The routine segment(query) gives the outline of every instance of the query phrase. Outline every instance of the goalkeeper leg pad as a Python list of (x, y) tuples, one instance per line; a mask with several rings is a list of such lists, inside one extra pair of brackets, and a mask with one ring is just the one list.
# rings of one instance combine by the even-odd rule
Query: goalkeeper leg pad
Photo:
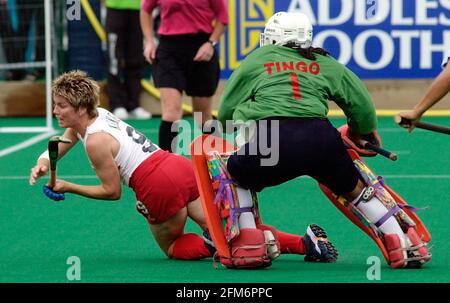
[[(256, 193), (242, 188), (236, 185), (227, 172), (225, 163), (226, 159), (225, 155), (233, 152), (234, 148), (226, 140), (212, 136), (204, 135), (195, 139), (191, 145), (191, 155), (196, 179), (199, 189), (202, 205), (210, 234), (222, 264), (230, 268), (254, 268), (270, 266), (271, 260), (279, 255), (279, 248), (276, 236), (270, 231), (262, 230), (254, 227), (262, 223), (258, 209)], [(251, 219), (241, 220), (252, 217)]]
[[(386, 207), (386, 212), (381, 219), (375, 218), (371, 218), (364, 213), (364, 208), (355, 206), (359, 201), (347, 201), (344, 197), (335, 195), (328, 188), (321, 184), (318, 185), (324, 193), (343, 214), (373, 239), (380, 249), (388, 264), (393, 268), (417, 268), (430, 260), (431, 256), (426, 246), (431, 239), (429, 232), (415, 212), (413, 207), (409, 206), (402, 198), (389, 188), (381, 178), (375, 175), (354, 150), (349, 149), (348, 151), (354, 163), (366, 185), (366, 189), (371, 187), (377, 190), (373, 193)], [(397, 221), (398, 227), (397, 231), (386, 231), (386, 226), (390, 224), (393, 218)]]

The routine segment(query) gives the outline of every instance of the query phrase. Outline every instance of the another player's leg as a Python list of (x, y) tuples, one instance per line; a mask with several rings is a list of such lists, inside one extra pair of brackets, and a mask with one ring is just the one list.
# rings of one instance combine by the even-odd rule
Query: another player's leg
[(202, 237), (192, 233), (184, 233), (185, 224), (188, 215), (193, 216), (202, 228), (205, 224), (194, 214), (199, 207), (194, 207), (195, 201), (199, 196), (197, 185), (190, 161), (184, 157), (164, 151), (159, 151), (139, 166), (133, 174), (130, 180), (130, 184), (139, 200), (136, 205), (136, 209), (144, 216), (149, 223), (156, 240), (163, 251), (168, 257), (187, 260), (205, 258), (213, 255), (206, 246)]
[(206, 219), (203, 213), (203, 210), (199, 198), (197, 198), (187, 204), (187, 212), (188, 217), (192, 219), (203, 231), (207, 228)]
[(150, 227), (155, 239), (163, 252), (170, 258), (186, 260), (195, 260), (213, 256), (207, 247), (203, 238), (193, 233), (184, 233), (184, 228), (188, 212), (186, 206), (176, 214), (163, 223), (157, 224), (150, 224)]
[(319, 226), (315, 224), (308, 225), (308, 227), (304, 237), (303, 238), (305, 249), (306, 254), (304, 259), (308, 262), (313, 262), (332, 263), (336, 262), (338, 256), (338, 252), (332, 243), (328, 239), (325, 231)]
[(126, 42), (126, 38), (128, 34), (125, 29), (127, 26), (125, 18), (123, 16), (123, 12), (108, 8), (106, 16), (106, 25), (105, 27), (107, 35), (107, 82), (106, 91), (108, 95), (109, 104), (114, 115), (123, 120), (129, 118), (128, 113), (126, 108), (127, 98), (126, 90), (123, 88), (124, 68), (125, 56), (127, 47)]
[(144, 59), (142, 55), (142, 45), (143, 35), (141, 30), (138, 10), (131, 10), (125, 12), (128, 23), (127, 40), (127, 44), (125, 76), (126, 86), (128, 94), (128, 110), (130, 113), (132, 118), (141, 119), (147, 119), (151, 118), (151, 113), (147, 111), (140, 106), (141, 80), (143, 76)]
[(212, 98), (210, 97), (192, 97), (193, 109), (194, 112), (199, 112), (202, 114), (201, 117), (202, 121), (194, 121), (198, 124), (196, 125), (202, 126), (204, 123), (212, 118), (211, 109), (212, 111)]
[(315, 224), (308, 225), (305, 235), (303, 237), (298, 235), (282, 232), (269, 225), (259, 223), (258, 228), (263, 230), (268, 229), (272, 231), (279, 243), (281, 254), (294, 254), (305, 255), (305, 261), (310, 262), (334, 263), (337, 259), (338, 253), (333, 244), (329, 241), (325, 232), (322, 228)]
[(199, 112), (202, 114), (201, 121), (195, 121), (199, 127), (203, 126), (205, 122), (212, 119), (212, 97), (216, 92), (220, 78), (220, 67), (217, 54), (214, 52), (213, 56), (209, 62), (197, 62), (193, 61), (189, 62), (189, 67), (187, 73), (186, 94), (192, 97), (193, 112)]
[(206, 218), (203, 211), (199, 197), (191, 202), (187, 204), (188, 217), (192, 219), (203, 231), (203, 238), (205, 246), (208, 248), (212, 255), (214, 255), (216, 251), (215, 247), (208, 229), (207, 227)]
[(180, 91), (176, 89), (167, 87), (160, 87), (161, 98), (162, 112), (161, 122), (159, 130), (159, 145), (162, 149), (174, 152), (176, 151), (175, 148), (177, 144), (176, 138), (178, 134), (178, 125), (177, 121), (181, 119), (183, 114), (182, 109), (182, 95)]

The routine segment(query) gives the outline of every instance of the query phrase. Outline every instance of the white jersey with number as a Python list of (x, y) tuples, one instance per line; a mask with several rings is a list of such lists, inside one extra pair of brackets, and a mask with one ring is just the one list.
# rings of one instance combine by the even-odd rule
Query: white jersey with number
[(115, 159), (120, 175), (122, 182), (128, 186), (130, 177), (136, 168), (145, 160), (160, 148), (149, 140), (142, 134), (134, 129), (133, 127), (121, 120), (105, 109), (101, 108), (97, 108), (99, 114), (95, 121), (89, 126), (87, 128), (84, 138), (82, 138), (80, 134), (77, 134), (78, 138), (82, 141), (85, 147), (89, 135), (100, 132), (108, 133), (118, 141), (120, 145), (119, 151)]
[(447, 65), (448, 61), (450, 58), (450, 49), (448, 49), (445, 53), (443, 58), (442, 67), (443, 68)]

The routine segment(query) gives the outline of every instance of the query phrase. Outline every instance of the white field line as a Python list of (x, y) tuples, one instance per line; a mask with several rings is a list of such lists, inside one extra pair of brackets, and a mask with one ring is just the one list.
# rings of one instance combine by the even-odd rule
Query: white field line
[(22, 142), (2, 150), (0, 150), (0, 157), (2, 157), (14, 152), (24, 149), (32, 145), (49, 137), (59, 132), (55, 130), (53, 130), (33, 137)]
[(399, 127), (394, 127), (396, 128), (378, 128), (377, 131), (379, 133), (389, 133), (387, 132), (392, 133), (403, 132), (407, 133), (407, 130), (403, 128)]
[(400, 150), (396, 151), (392, 151), (398, 155), (406, 155), (411, 153), (411, 151), (409, 150)]
[(155, 134), (159, 132), (159, 130), (157, 129), (136, 129), (138, 130), (142, 133), (146, 133)]

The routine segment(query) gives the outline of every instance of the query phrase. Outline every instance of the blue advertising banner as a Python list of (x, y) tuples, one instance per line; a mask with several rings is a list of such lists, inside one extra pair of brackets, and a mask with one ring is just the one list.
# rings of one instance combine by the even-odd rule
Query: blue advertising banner
[(440, 72), (442, 59), (445, 50), (450, 48), (450, 0), (229, 0), (230, 23), (220, 45), (222, 73), (222, 78), (228, 78), (231, 73), (250, 52), (259, 46), (259, 35), (264, 28), (265, 21), (277, 11), (301, 11), (309, 16), (313, 24), (314, 38), (313, 45), (327, 49), (334, 57), (347, 66), (363, 79), (388, 79), (433, 78)]

